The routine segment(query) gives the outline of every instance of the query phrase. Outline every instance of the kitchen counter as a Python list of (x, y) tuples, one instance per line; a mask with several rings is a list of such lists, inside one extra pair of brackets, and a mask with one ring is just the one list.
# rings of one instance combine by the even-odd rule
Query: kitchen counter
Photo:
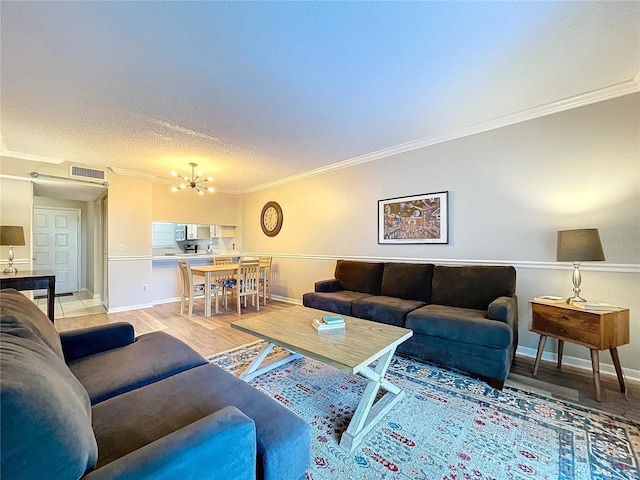
[(238, 253), (181, 253), (173, 255), (155, 255), (151, 257), (153, 261), (159, 261), (184, 260), (189, 260), (212, 259), (216, 257), (238, 257), (242, 256)]
[(191, 254), (180, 253), (173, 255), (152, 255), (152, 277), (150, 290), (153, 304), (175, 301), (180, 301), (181, 283), (178, 265), (178, 260), (188, 260), (191, 266), (203, 266), (213, 264), (214, 257), (232, 257), (236, 263), (242, 255), (237, 251), (233, 253), (205, 253)]

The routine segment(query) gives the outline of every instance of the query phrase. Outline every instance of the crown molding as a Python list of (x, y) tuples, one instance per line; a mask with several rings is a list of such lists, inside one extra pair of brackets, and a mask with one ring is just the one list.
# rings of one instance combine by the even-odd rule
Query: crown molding
[(117, 175), (127, 176), (146, 179), (153, 180), (157, 178), (156, 174), (125, 169), (111, 166), (107, 168)]
[(66, 161), (64, 158), (57, 157), (43, 156), (13, 151), (5, 150), (0, 151), (0, 156), (10, 158), (29, 161), (46, 163), (53, 164), (60, 164)]
[(317, 176), (395, 155), (473, 135), (520, 123), (604, 101), (631, 94), (640, 92), (640, 70), (632, 79), (602, 88), (564, 99), (474, 124), (442, 135), (424, 138), (373, 152), (295, 175), (246, 189), (243, 193), (250, 193)]

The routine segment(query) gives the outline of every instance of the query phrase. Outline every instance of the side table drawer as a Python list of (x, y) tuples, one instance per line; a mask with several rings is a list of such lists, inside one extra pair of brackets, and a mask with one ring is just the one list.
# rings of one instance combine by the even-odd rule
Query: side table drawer
[(600, 317), (587, 312), (572, 311), (568, 316), (562, 309), (550, 308), (544, 305), (533, 305), (532, 327), (531, 330), (544, 335), (548, 335), (565, 340), (567, 340), (596, 348), (600, 348), (601, 338), (601, 334)]

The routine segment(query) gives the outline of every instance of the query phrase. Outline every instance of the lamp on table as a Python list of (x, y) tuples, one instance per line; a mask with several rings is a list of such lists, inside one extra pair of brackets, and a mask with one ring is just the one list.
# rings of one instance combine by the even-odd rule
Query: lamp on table
[(566, 261), (573, 262), (574, 270), (573, 274), (574, 296), (567, 299), (568, 303), (579, 302), (585, 302), (586, 300), (580, 296), (581, 274), (579, 268), (581, 261), (604, 261), (605, 259), (598, 231), (598, 229), (591, 228), (589, 229), (582, 229), (558, 231), (557, 236), (557, 261)]
[(16, 246), (25, 246), (25, 240), (22, 226), (4, 226), (0, 226), (0, 246), (9, 246), (8, 261), (8, 267), (3, 271), (6, 273), (15, 274), (18, 270), (13, 265), (14, 256), (13, 247)]

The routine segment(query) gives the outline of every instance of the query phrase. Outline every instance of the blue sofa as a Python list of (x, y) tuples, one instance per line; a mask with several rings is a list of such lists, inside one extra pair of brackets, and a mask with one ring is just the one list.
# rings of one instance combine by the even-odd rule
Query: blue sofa
[(303, 294), (303, 304), (309, 307), (408, 328), (413, 331), (413, 336), (398, 347), (397, 351), (406, 355), (452, 368), (487, 379), (492, 387), (501, 389), (511, 367), (518, 341), (518, 321), (515, 268), (508, 266), (465, 266), (455, 267), (426, 264), (391, 262), (368, 262), (337, 260), (334, 279), (315, 282), (314, 292)]
[(1, 455), (0, 479), (177, 479), (243, 479), (296, 480), (303, 476), (311, 460), (310, 428), (303, 420), (272, 399), (220, 368), (211, 364), (181, 341), (160, 331), (134, 337), (133, 327), (125, 322), (58, 334), (46, 315), (21, 293), (14, 290), (2, 290), (0, 294)]

